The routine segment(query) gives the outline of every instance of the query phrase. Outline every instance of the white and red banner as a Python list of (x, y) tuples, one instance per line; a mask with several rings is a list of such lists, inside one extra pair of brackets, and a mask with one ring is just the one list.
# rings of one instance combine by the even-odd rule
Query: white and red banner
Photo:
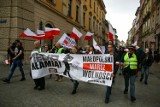
[(113, 64), (113, 56), (108, 54), (100, 55), (86, 55), (68, 54), (62, 54), (44, 53), (38, 53), (37, 51), (33, 51), (35, 52), (32, 52), (31, 66), (32, 75), (33, 79), (35, 79), (43, 77), (50, 74), (58, 74), (69, 78), (72, 79), (85, 82), (93, 83), (103, 85), (111, 86), (112, 82)]
[(77, 45), (75, 40), (74, 39), (69, 37), (68, 35), (64, 33), (61, 38), (60, 38), (58, 42), (64, 47), (69, 48), (71, 48)]
[(94, 33), (88, 32), (87, 32), (85, 36), (85, 40), (90, 40), (92, 38), (90, 37), (94, 35)]
[(74, 27), (73, 26), (72, 34), (71, 32), (70, 37), (74, 38), (78, 40), (82, 37), (82, 33), (79, 31)]

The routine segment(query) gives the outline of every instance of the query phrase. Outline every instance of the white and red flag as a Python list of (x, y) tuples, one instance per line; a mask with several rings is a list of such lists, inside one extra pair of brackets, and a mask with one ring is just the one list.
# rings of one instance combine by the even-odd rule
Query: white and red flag
[(24, 31), (20, 36), (21, 37), (25, 37), (32, 38), (38, 36), (28, 28), (25, 30)]
[(94, 33), (88, 32), (87, 32), (85, 36), (85, 40), (90, 40), (92, 38), (90, 37), (94, 35)]
[(114, 39), (114, 37), (115, 33), (111, 24), (109, 23), (108, 22), (109, 30), (108, 35), (108, 39), (113, 41)]
[(58, 28), (51, 28), (45, 27), (45, 34), (48, 38), (49, 37), (56, 35), (59, 35), (60, 33), (60, 29)]
[(40, 30), (37, 30), (37, 37), (36, 38), (40, 40), (51, 40), (55, 38), (52, 36), (46, 36), (44, 31)]
[(82, 33), (78, 31), (74, 26), (72, 32), (70, 35), (70, 37), (74, 38), (78, 40), (82, 37)]
[(104, 53), (102, 51), (95, 40), (94, 39), (93, 37), (93, 46), (94, 48), (102, 53)]

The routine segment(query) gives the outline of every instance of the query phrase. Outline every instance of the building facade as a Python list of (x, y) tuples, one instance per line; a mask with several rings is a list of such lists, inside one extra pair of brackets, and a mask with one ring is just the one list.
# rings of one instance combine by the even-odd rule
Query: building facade
[[(65, 33), (69, 34), (72, 32), (72, 28), (75, 27), (84, 35), (85, 35), (87, 31), (93, 32), (95, 34), (94, 37), (99, 44), (101, 44), (105, 41), (105, 37), (108, 32), (107, 32), (105, 24), (105, 16), (107, 12), (106, 11), (105, 6), (103, 0), (0, 0), (0, 43), (1, 47), (0, 50), (1, 58), (0, 60), (5, 60), (4, 56), (6, 55), (6, 51), (7, 49), (14, 40), (18, 38), (22, 41), (25, 51), (25, 60), (26, 62), (30, 53), (33, 48), (33, 39), (21, 38), (19, 38), (19, 36), (26, 28), (30, 28), (32, 31), (36, 32), (37, 29), (44, 30), (44, 27), (53, 27), (59, 28), (61, 29), (61, 33), (59, 36), (55, 36), (54, 40), (48, 41), (41, 41), (42, 44), (47, 44), (51, 46), (57, 42), (64, 32)], [(84, 41), (84, 36), (80, 39), (82, 40), (77, 41), (78, 45), (83, 46), (87, 45), (92, 43), (92, 41)]]
[(140, 7), (137, 8), (136, 15), (136, 20), (137, 18), (135, 25), (135, 34), (133, 35), (132, 36), (137, 39), (135, 39), (133, 40), (135, 41), (137, 40), (139, 45), (140, 46), (144, 49), (147, 48), (151, 48), (152, 52), (154, 53), (158, 53), (160, 59), (160, 0), (140, 0)]

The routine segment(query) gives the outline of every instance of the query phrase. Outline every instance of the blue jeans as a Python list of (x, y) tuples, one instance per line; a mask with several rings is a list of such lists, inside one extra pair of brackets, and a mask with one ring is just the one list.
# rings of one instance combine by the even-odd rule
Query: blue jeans
[(22, 76), (22, 78), (25, 78), (24, 71), (23, 72), (23, 67), (22, 60), (13, 60), (10, 70), (10, 73), (8, 79), (10, 81), (15, 70), (17, 66), (18, 66)]
[(147, 82), (149, 74), (149, 66), (142, 66), (142, 68), (141, 79), (143, 79), (144, 77), (145, 81), (146, 82)]
[(130, 96), (135, 97), (135, 83), (136, 75), (131, 75), (127, 73), (127, 74), (124, 75), (125, 85), (125, 90), (128, 91), (129, 83), (130, 81)]

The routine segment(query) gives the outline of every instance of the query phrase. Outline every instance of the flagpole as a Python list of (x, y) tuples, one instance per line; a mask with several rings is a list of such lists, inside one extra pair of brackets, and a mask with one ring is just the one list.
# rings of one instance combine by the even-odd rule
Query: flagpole
[[(39, 26), (39, 30), (43, 30), (43, 23), (44, 22), (40, 21)], [(41, 45), (41, 41), (40, 39), (40, 43)]]

